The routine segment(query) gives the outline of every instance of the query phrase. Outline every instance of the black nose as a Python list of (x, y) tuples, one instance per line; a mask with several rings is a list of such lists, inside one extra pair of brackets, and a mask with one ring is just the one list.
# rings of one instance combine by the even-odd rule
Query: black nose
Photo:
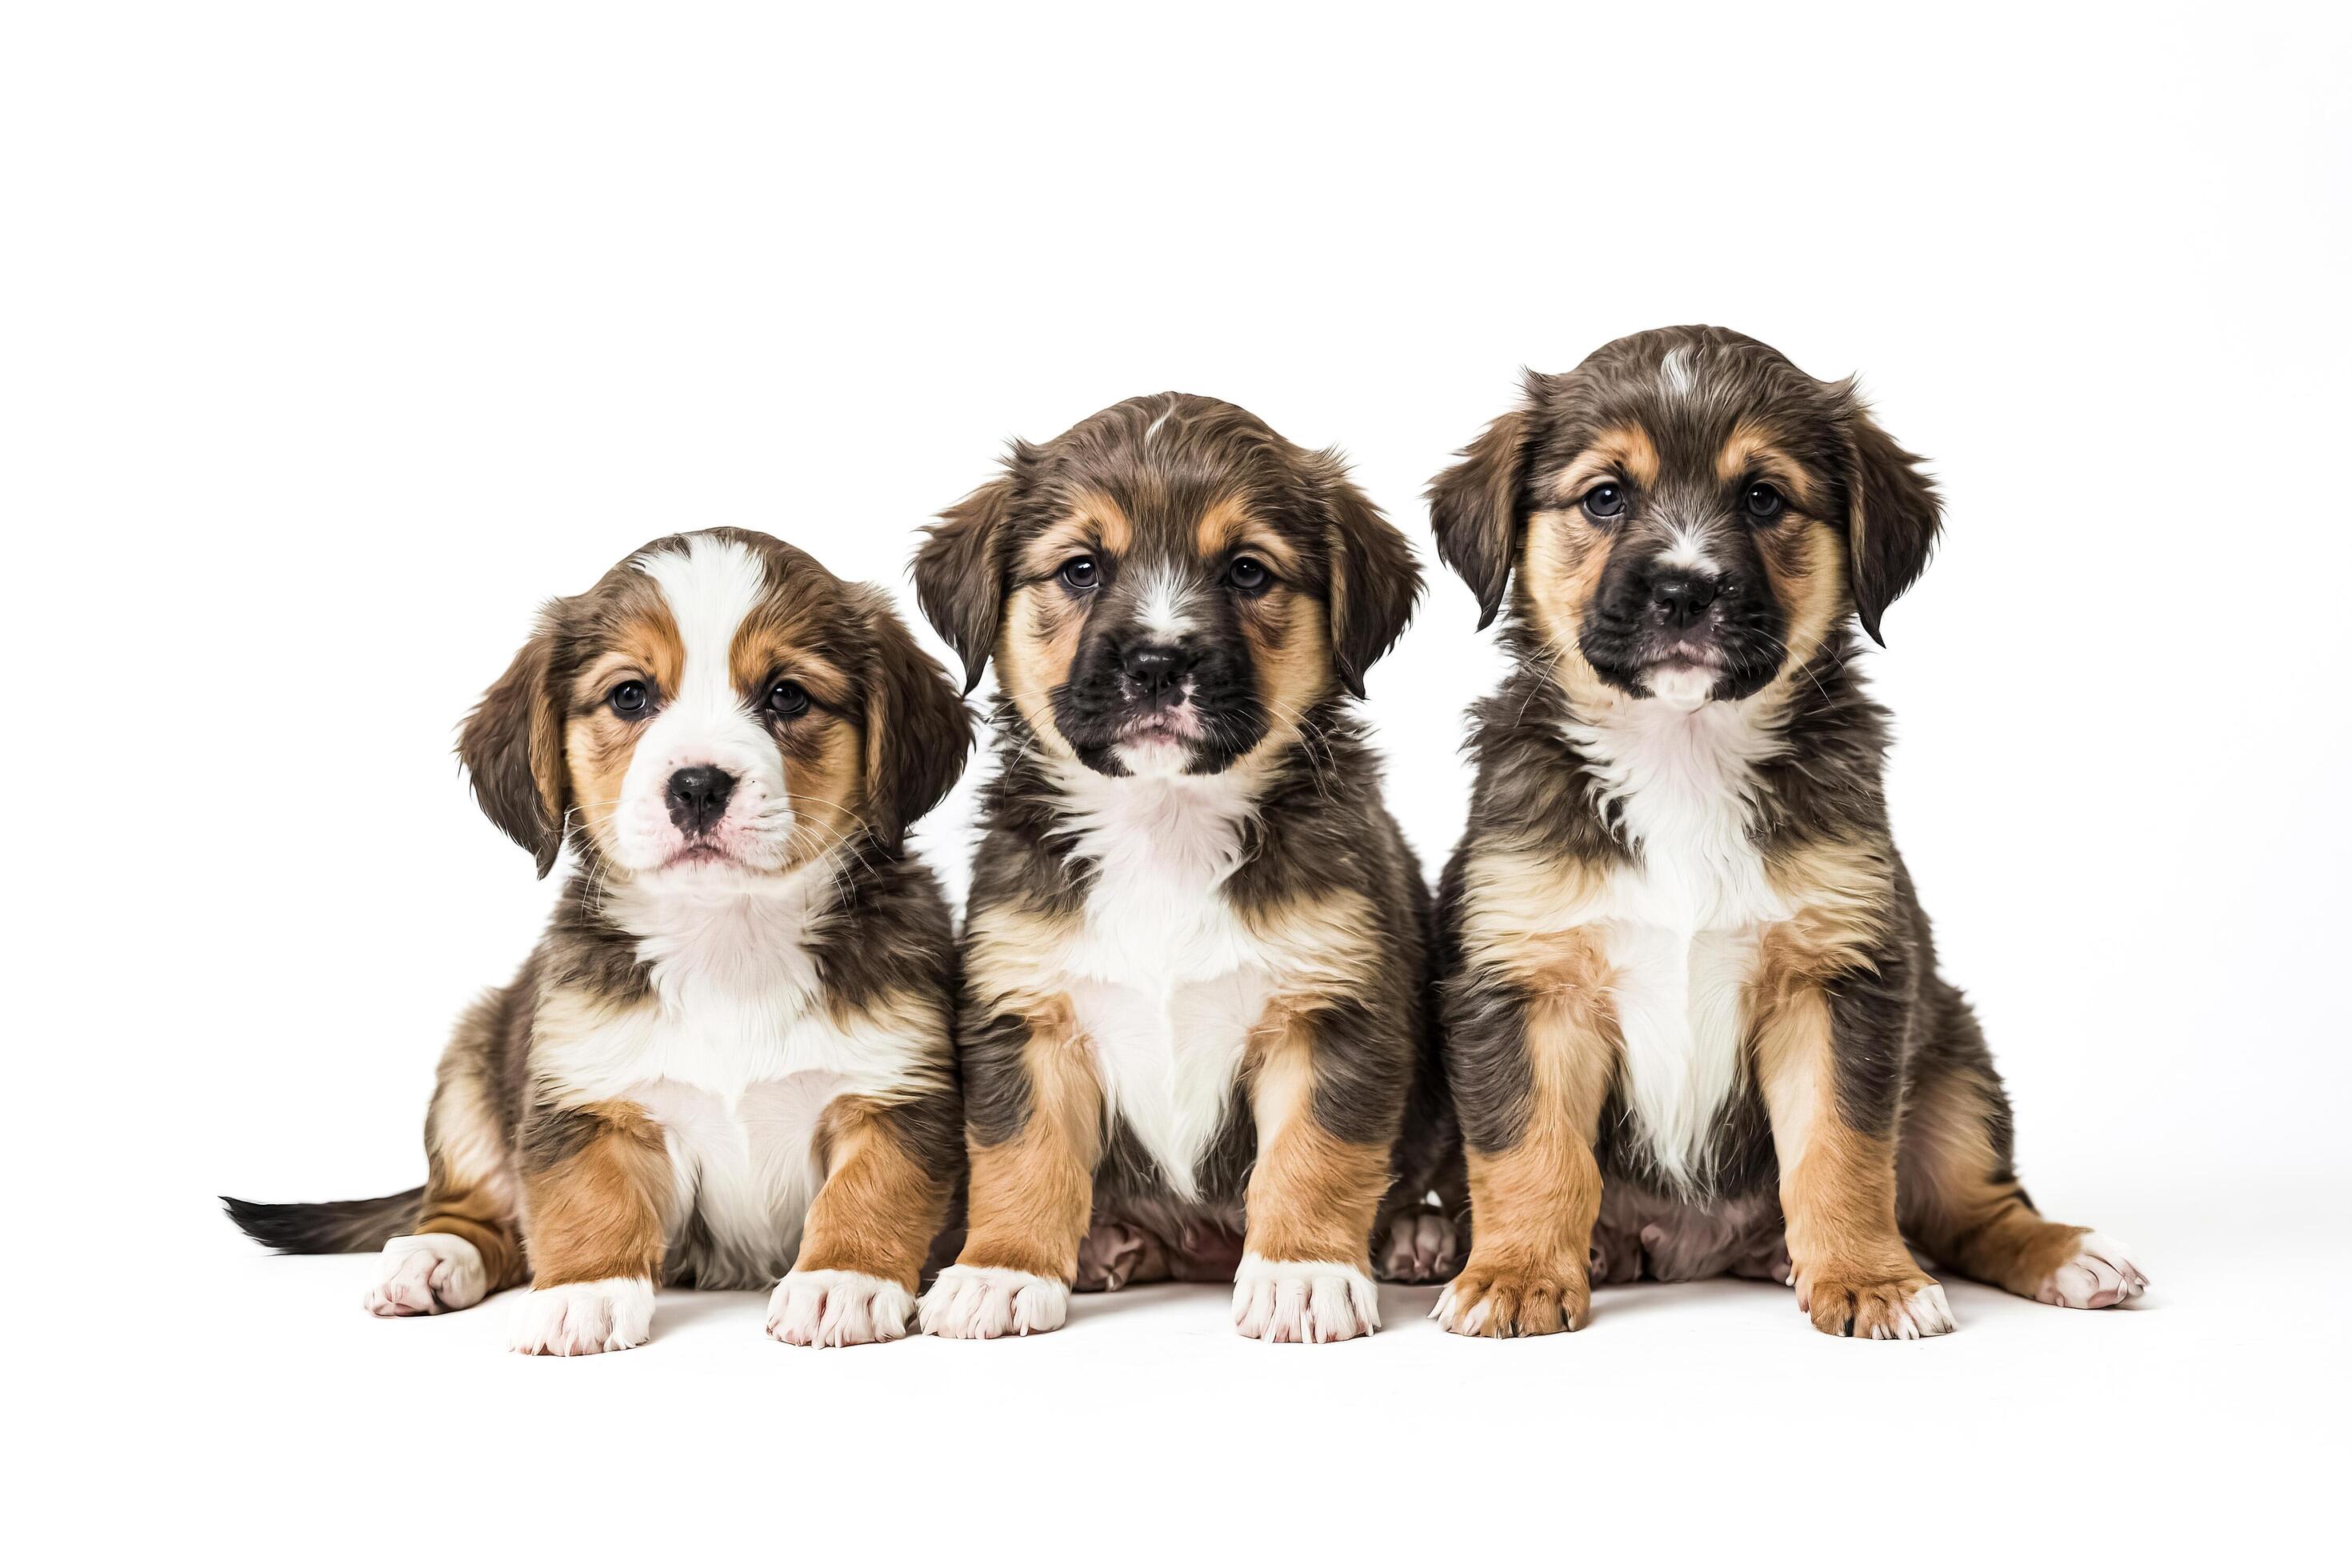
[(734, 776), (716, 767), (698, 765), (677, 770), (667, 781), (666, 797), (669, 818), (683, 833), (705, 833), (723, 816), (736, 782)]
[(1684, 573), (1665, 573), (1654, 578), (1651, 585), (1651, 604), (1663, 609), (1665, 624), (1678, 628), (1687, 626), (1701, 617), (1719, 595), (1716, 578)]
[(1185, 650), (1164, 645), (1136, 645), (1123, 651), (1119, 664), (1123, 674), (1147, 696), (1158, 696), (1182, 679), (1193, 668), (1196, 657)]

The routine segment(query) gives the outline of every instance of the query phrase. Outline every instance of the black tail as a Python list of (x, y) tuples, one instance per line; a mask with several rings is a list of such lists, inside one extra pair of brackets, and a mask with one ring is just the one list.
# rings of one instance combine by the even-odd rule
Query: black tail
[(230, 1197), (221, 1198), (229, 1217), (251, 1237), (283, 1253), (306, 1254), (365, 1252), (379, 1249), (393, 1237), (412, 1232), (421, 1215), (423, 1187), (384, 1197), (312, 1204), (259, 1204)]

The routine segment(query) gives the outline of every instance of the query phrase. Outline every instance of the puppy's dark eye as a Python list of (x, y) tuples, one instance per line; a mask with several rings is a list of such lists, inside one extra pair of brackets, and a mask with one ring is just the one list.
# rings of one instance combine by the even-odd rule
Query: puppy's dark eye
[(1748, 488), (1744, 498), (1744, 507), (1749, 517), (1759, 521), (1769, 521), (1778, 516), (1784, 509), (1786, 501), (1779, 490), (1768, 484), (1756, 484)]
[(1226, 575), (1229, 584), (1235, 591), (1251, 595), (1263, 591), (1272, 583), (1272, 574), (1265, 563), (1254, 557), (1245, 555), (1235, 558), (1229, 565)]
[(811, 705), (810, 694), (794, 681), (779, 681), (767, 692), (766, 708), (774, 716), (789, 719), (805, 713)]
[(646, 683), (638, 680), (628, 680), (617, 684), (608, 694), (607, 700), (614, 710), (622, 717), (632, 718), (642, 716), (649, 705), (650, 692)]
[(1622, 515), (1626, 508), (1626, 496), (1622, 487), (1614, 483), (1602, 483), (1586, 492), (1581, 502), (1583, 509), (1590, 517), (1599, 520), (1612, 519)]
[(1078, 557), (1063, 563), (1058, 574), (1062, 582), (1073, 591), (1088, 591), (1099, 585), (1099, 573), (1096, 563), (1091, 557)]

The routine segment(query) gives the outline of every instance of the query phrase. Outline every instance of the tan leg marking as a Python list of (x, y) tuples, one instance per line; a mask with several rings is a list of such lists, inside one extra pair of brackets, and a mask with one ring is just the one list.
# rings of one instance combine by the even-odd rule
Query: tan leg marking
[(526, 1178), (530, 1223), (528, 1240), (534, 1288), (627, 1278), (657, 1279), (665, 1245), (665, 1212), (670, 1183), (668, 1160), (659, 1128), (638, 1105), (624, 1101), (607, 1101), (578, 1108), (572, 1113), (593, 1117), (601, 1125), (582, 1148)]
[(486, 1293), (521, 1284), (527, 1279), (515, 1203), (517, 1185), (507, 1140), (492, 1109), (491, 1094), (475, 1066), (488, 1047), (479, 1036), (486, 1026), (470, 1017), (443, 1062), (427, 1121), (428, 1173), (420, 1216), (414, 1234), (455, 1235), (471, 1245), (480, 1256)]
[(1544, 1334), (1583, 1327), (1590, 1316), (1589, 1248), (1601, 1198), (1601, 1176), (1592, 1150), (1599, 1117), (1619, 1059), (1621, 1042), (1609, 989), (1611, 973), (1597, 932), (1579, 931), (1536, 947), (1522, 980), (1535, 988), (1526, 1015), (1525, 1043), (1532, 1079), (1525, 1130), (1512, 1148), (1498, 1152), (1467, 1151), (1473, 1234), (1472, 1256), (1432, 1313), (1453, 1331), (1491, 1337)]
[(794, 1271), (848, 1270), (895, 1282), (912, 1291), (930, 1241), (943, 1224), (949, 1192), (908, 1152), (888, 1124), (888, 1109), (861, 1099), (845, 1098), (826, 1107), (817, 1131), (828, 1174), (809, 1212)]
[(1310, 1108), (1314, 1085), (1311, 1018), (1283, 1009), (1262, 1025), (1249, 1089), (1259, 1149), (1247, 1188), (1245, 1250), (1266, 1259), (1332, 1261), (1366, 1268), (1372, 1221), (1389, 1182), (1389, 1151), (1385, 1145), (1346, 1143), (1316, 1123)]
[[(2051, 1223), (2033, 1209), (2014, 1176), (2001, 1176), (1986, 1121), (1989, 1111), (1984, 1093), (1967, 1077), (1952, 1073), (1924, 1086), (1906, 1108), (1899, 1160), (1898, 1204), (1905, 1231), (1935, 1258), (1969, 1277), (2032, 1299), (2049, 1300), (2058, 1271), (2074, 1262), (2091, 1234), (2088, 1227)], [(2124, 1276), (2115, 1300), (2127, 1300), (2146, 1285), (2136, 1270)]]
[[(1807, 980), (1759, 994), (1756, 1062), (1781, 1169), (1780, 1192), (1800, 1306), (1822, 1332), (1868, 1338), (1912, 1338), (1948, 1331), (1952, 1324), (1940, 1288), (1913, 1263), (1896, 1224), (1895, 1146), (1891, 1138), (1869, 1136), (1846, 1125), (1837, 1100), (1828, 997), (1819, 984)], [(1769, 951), (1764, 973), (1774, 972)]]
[(1031, 1037), (1024, 1053), (1031, 1096), (1030, 1116), (1018, 1136), (996, 1145), (971, 1144), (969, 1237), (958, 1261), (966, 1267), (1011, 1269), (1067, 1283), (1075, 1278), (1078, 1249), (1087, 1228), (1092, 1201), (1092, 1173), (1101, 1150), (1103, 1095), (1072, 1009), (1065, 999), (1031, 1016)]

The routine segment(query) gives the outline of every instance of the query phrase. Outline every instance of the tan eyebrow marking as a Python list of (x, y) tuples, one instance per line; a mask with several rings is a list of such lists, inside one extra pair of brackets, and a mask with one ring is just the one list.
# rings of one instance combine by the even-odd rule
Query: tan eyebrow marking
[(1243, 496), (1228, 495), (1220, 499), (1203, 512), (1195, 529), (1195, 548), (1202, 560), (1213, 560), (1230, 550), (1245, 550), (1262, 557), (1278, 573), (1289, 573), (1297, 567), (1297, 556), (1288, 542), (1258, 521)]
[(1116, 556), (1125, 553), (1131, 545), (1133, 530), (1130, 519), (1117, 500), (1097, 487), (1078, 492), (1072, 511), (1055, 521), (1024, 548), (1022, 560), (1024, 575), (1047, 574), (1073, 554), (1097, 552)]
[(650, 608), (620, 623), (605, 641), (604, 650), (574, 679), (573, 692), (575, 703), (593, 703), (625, 674), (635, 674), (652, 682), (658, 692), (675, 693), (682, 678), (684, 648), (675, 623), (665, 607)]
[(1771, 437), (1753, 422), (1742, 420), (1717, 456), (1716, 469), (1719, 480), (1727, 484), (1751, 472), (1771, 481), (1805, 510), (1812, 510), (1820, 492), (1808, 470), (1775, 444)]
[(1563, 501), (1577, 500), (1589, 486), (1609, 475), (1621, 474), (1639, 487), (1654, 487), (1661, 468), (1656, 447), (1647, 431), (1635, 425), (1617, 425), (1602, 430), (1551, 482), (1552, 493)]

